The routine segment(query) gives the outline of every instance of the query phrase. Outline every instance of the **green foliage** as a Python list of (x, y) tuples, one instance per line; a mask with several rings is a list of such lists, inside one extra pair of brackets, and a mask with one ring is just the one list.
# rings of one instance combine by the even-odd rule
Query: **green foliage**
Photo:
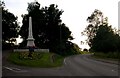
[(113, 52), (105, 53), (101, 52), (97, 53), (99, 52), (96, 53), (95, 51), (94, 56), (94, 57), (98, 58), (109, 59), (119, 59), (120, 57), (119, 53), (117, 52)]
[(88, 25), (82, 33), (82, 34), (87, 36), (88, 37), (87, 42), (90, 47), (92, 46), (92, 44), (93, 38), (94, 38), (99, 27), (101, 25), (105, 22), (107, 21), (107, 19), (103, 17), (103, 13), (99, 10), (95, 9), (93, 13), (87, 18), (87, 20), (89, 24)]
[(57, 54), (59, 54), (63, 56), (67, 56), (76, 54), (80, 54), (80, 49), (78, 45), (74, 43), (68, 41), (68, 42), (65, 43), (67, 44), (61, 44), (60, 48), (59, 45), (57, 51), (56, 49)]
[(116, 52), (120, 51), (119, 46), (120, 48), (120, 37), (117, 32), (118, 31), (114, 31), (111, 27), (111, 26), (108, 25), (108, 19), (106, 16), (104, 19), (103, 14), (101, 11), (97, 10), (96, 10), (91, 14), (90, 18), (89, 16), (87, 20), (89, 23), (89, 25), (88, 25), (83, 33), (83, 34), (88, 36), (88, 37), (87, 41), (90, 47), (91, 52), (92, 51), (99, 52), (106, 52), (104, 53), (111, 52)]
[(51, 53), (45, 53), (35, 52), (32, 54), (33, 58), (32, 59), (28, 57), (29, 52), (23, 52), (17, 53), (19, 52), (15, 52), (11, 54), (8, 58), (9, 61), (15, 64), (23, 66), (36, 67), (44, 67), (42, 68), (46, 67), (50, 68), (48, 67), (57, 67), (62, 65), (63, 64), (63, 60), (64, 58), (63, 57), (56, 54), (53, 55), (55, 56), (54, 61), (52, 61), (53, 59), (51, 57), (53, 54)]
[[(58, 9), (58, 6), (53, 4), (52, 4), (48, 7), (43, 7), (41, 8), (39, 3), (37, 2), (31, 2), (33, 3), (29, 3), (28, 6), (27, 11), (28, 9), (28, 14), (22, 15), (23, 17), (23, 24), (21, 28), (19, 33), (23, 39), (23, 41), (20, 45), (21, 47), (25, 47), (27, 43), (26, 38), (27, 40), (28, 34), (28, 27), (29, 19), (28, 19), (30, 15), (32, 18), (33, 34), (33, 35), (35, 39), (35, 45), (40, 48), (48, 48), (51, 50), (49, 51), (55, 52), (62, 55), (62, 53), (67, 52), (67, 51), (65, 50), (70, 49), (71, 45), (68, 44), (72, 42), (68, 41), (73, 39), (72, 35), (71, 37), (71, 32), (67, 26), (63, 23), (62, 22), (60, 15), (61, 16), (63, 12), (63, 11)], [(63, 50), (64, 52), (60, 52), (60, 48), (61, 50), (61, 51)]]
[(114, 32), (111, 27), (112, 26), (105, 25), (104, 26), (100, 26), (96, 34), (96, 35), (93, 40), (91, 49), (94, 51), (103, 52), (114, 52), (119, 50), (118, 45), (119, 45), (118, 42), (120, 42), (120, 37), (116, 34)]
[(17, 21), (17, 17), (15, 17), (12, 13), (8, 12), (8, 10), (3, 9), (2, 14), (2, 35), (3, 41), (7, 41), (11, 42), (15, 40), (13, 39), (18, 37), (18, 31), (19, 27)]
[[(17, 22), (17, 17), (15, 17), (13, 13), (10, 12), (4, 8), (5, 6), (4, 2), (1, 2), (0, 0), (0, 4), (2, 7), (2, 41), (3, 45), (8, 45), (6, 43), (7, 40), (9, 44), (10, 43), (17, 41), (16, 40), (15, 38), (19, 37), (18, 36), (19, 26)], [(5, 46), (3, 46), (3, 47), (4, 47)], [(9, 45), (9, 47), (10, 47), (10, 46)]]

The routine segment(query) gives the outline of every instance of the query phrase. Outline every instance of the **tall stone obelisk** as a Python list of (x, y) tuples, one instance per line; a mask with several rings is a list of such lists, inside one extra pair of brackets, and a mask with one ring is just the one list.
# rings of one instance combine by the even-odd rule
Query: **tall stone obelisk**
[(34, 40), (36, 39), (33, 38), (32, 27), (32, 19), (33, 18), (29, 17), (29, 30), (27, 42), (27, 47), (35, 47)]

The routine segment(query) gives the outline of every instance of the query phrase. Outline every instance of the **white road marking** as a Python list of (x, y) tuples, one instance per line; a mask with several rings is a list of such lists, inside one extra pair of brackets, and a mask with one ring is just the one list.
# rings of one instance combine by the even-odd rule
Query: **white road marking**
[(66, 57), (64, 60), (64, 64), (66, 65)]
[(5, 67), (3, 68), (5, 68), (12, 71), (14, 69), (12, 69), (8, 67), (3, 66)]
[(12, 68), (4, 66), (3, 67), (11, 71), (16, 72), (28, 72), (26, 70), (22, 70), (17, 68), (11, 67)]
[(14, 70), (20, 71), (22, 69), (15, 68), (11, 68)]

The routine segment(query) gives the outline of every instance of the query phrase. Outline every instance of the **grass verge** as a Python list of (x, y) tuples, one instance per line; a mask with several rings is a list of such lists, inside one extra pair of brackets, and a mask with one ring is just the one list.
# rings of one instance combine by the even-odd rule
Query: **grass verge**
[(61, 56), (53, 53), (47, 53), (35, 52), (32, 54), (32, 58), (29, 58), (28, 55), (30, 53), (26, 52), (13, 52), (13, 54), (12, 52), (8, 58), (8, 62), (9, 61), (15, 64), (23, 66), (34, 67), (39, 67), (44, 68), (55, 67), (62, 66), (64, 58), (64, 57)]
[(107, 53), (99, 52), (95, 52), (92, 57), (100, 59), (98, 58), (102, 59), (106, 59), (109, 60), (118, 61), (120, 58), (120, 54), (119, 56), (118, 52), (111, 52)]

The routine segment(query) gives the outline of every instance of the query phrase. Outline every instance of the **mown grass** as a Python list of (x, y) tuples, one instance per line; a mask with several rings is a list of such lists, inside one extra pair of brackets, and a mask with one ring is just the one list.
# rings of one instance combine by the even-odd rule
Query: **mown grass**
[(93, 57), (98, 58), (107, 59), (112, 60), (116, 60), (120, 59), (120, 53), (116, 52), (102, 53), (104, 52), (95, 52), (93, 56)]
[(8, 57), (8, 61), (12, 62), (12, 63), (23, 66), (36, 67), (40, 67), (44, 68), (55, 67), (62, 66), (64, 58), (64, 57), (61, 56), (53, 53), (47, 53), (35, 52), (32, 54), (32, 58), (28, 57), (28, 52), (15, 52), (11, 53), (12, 54)]

